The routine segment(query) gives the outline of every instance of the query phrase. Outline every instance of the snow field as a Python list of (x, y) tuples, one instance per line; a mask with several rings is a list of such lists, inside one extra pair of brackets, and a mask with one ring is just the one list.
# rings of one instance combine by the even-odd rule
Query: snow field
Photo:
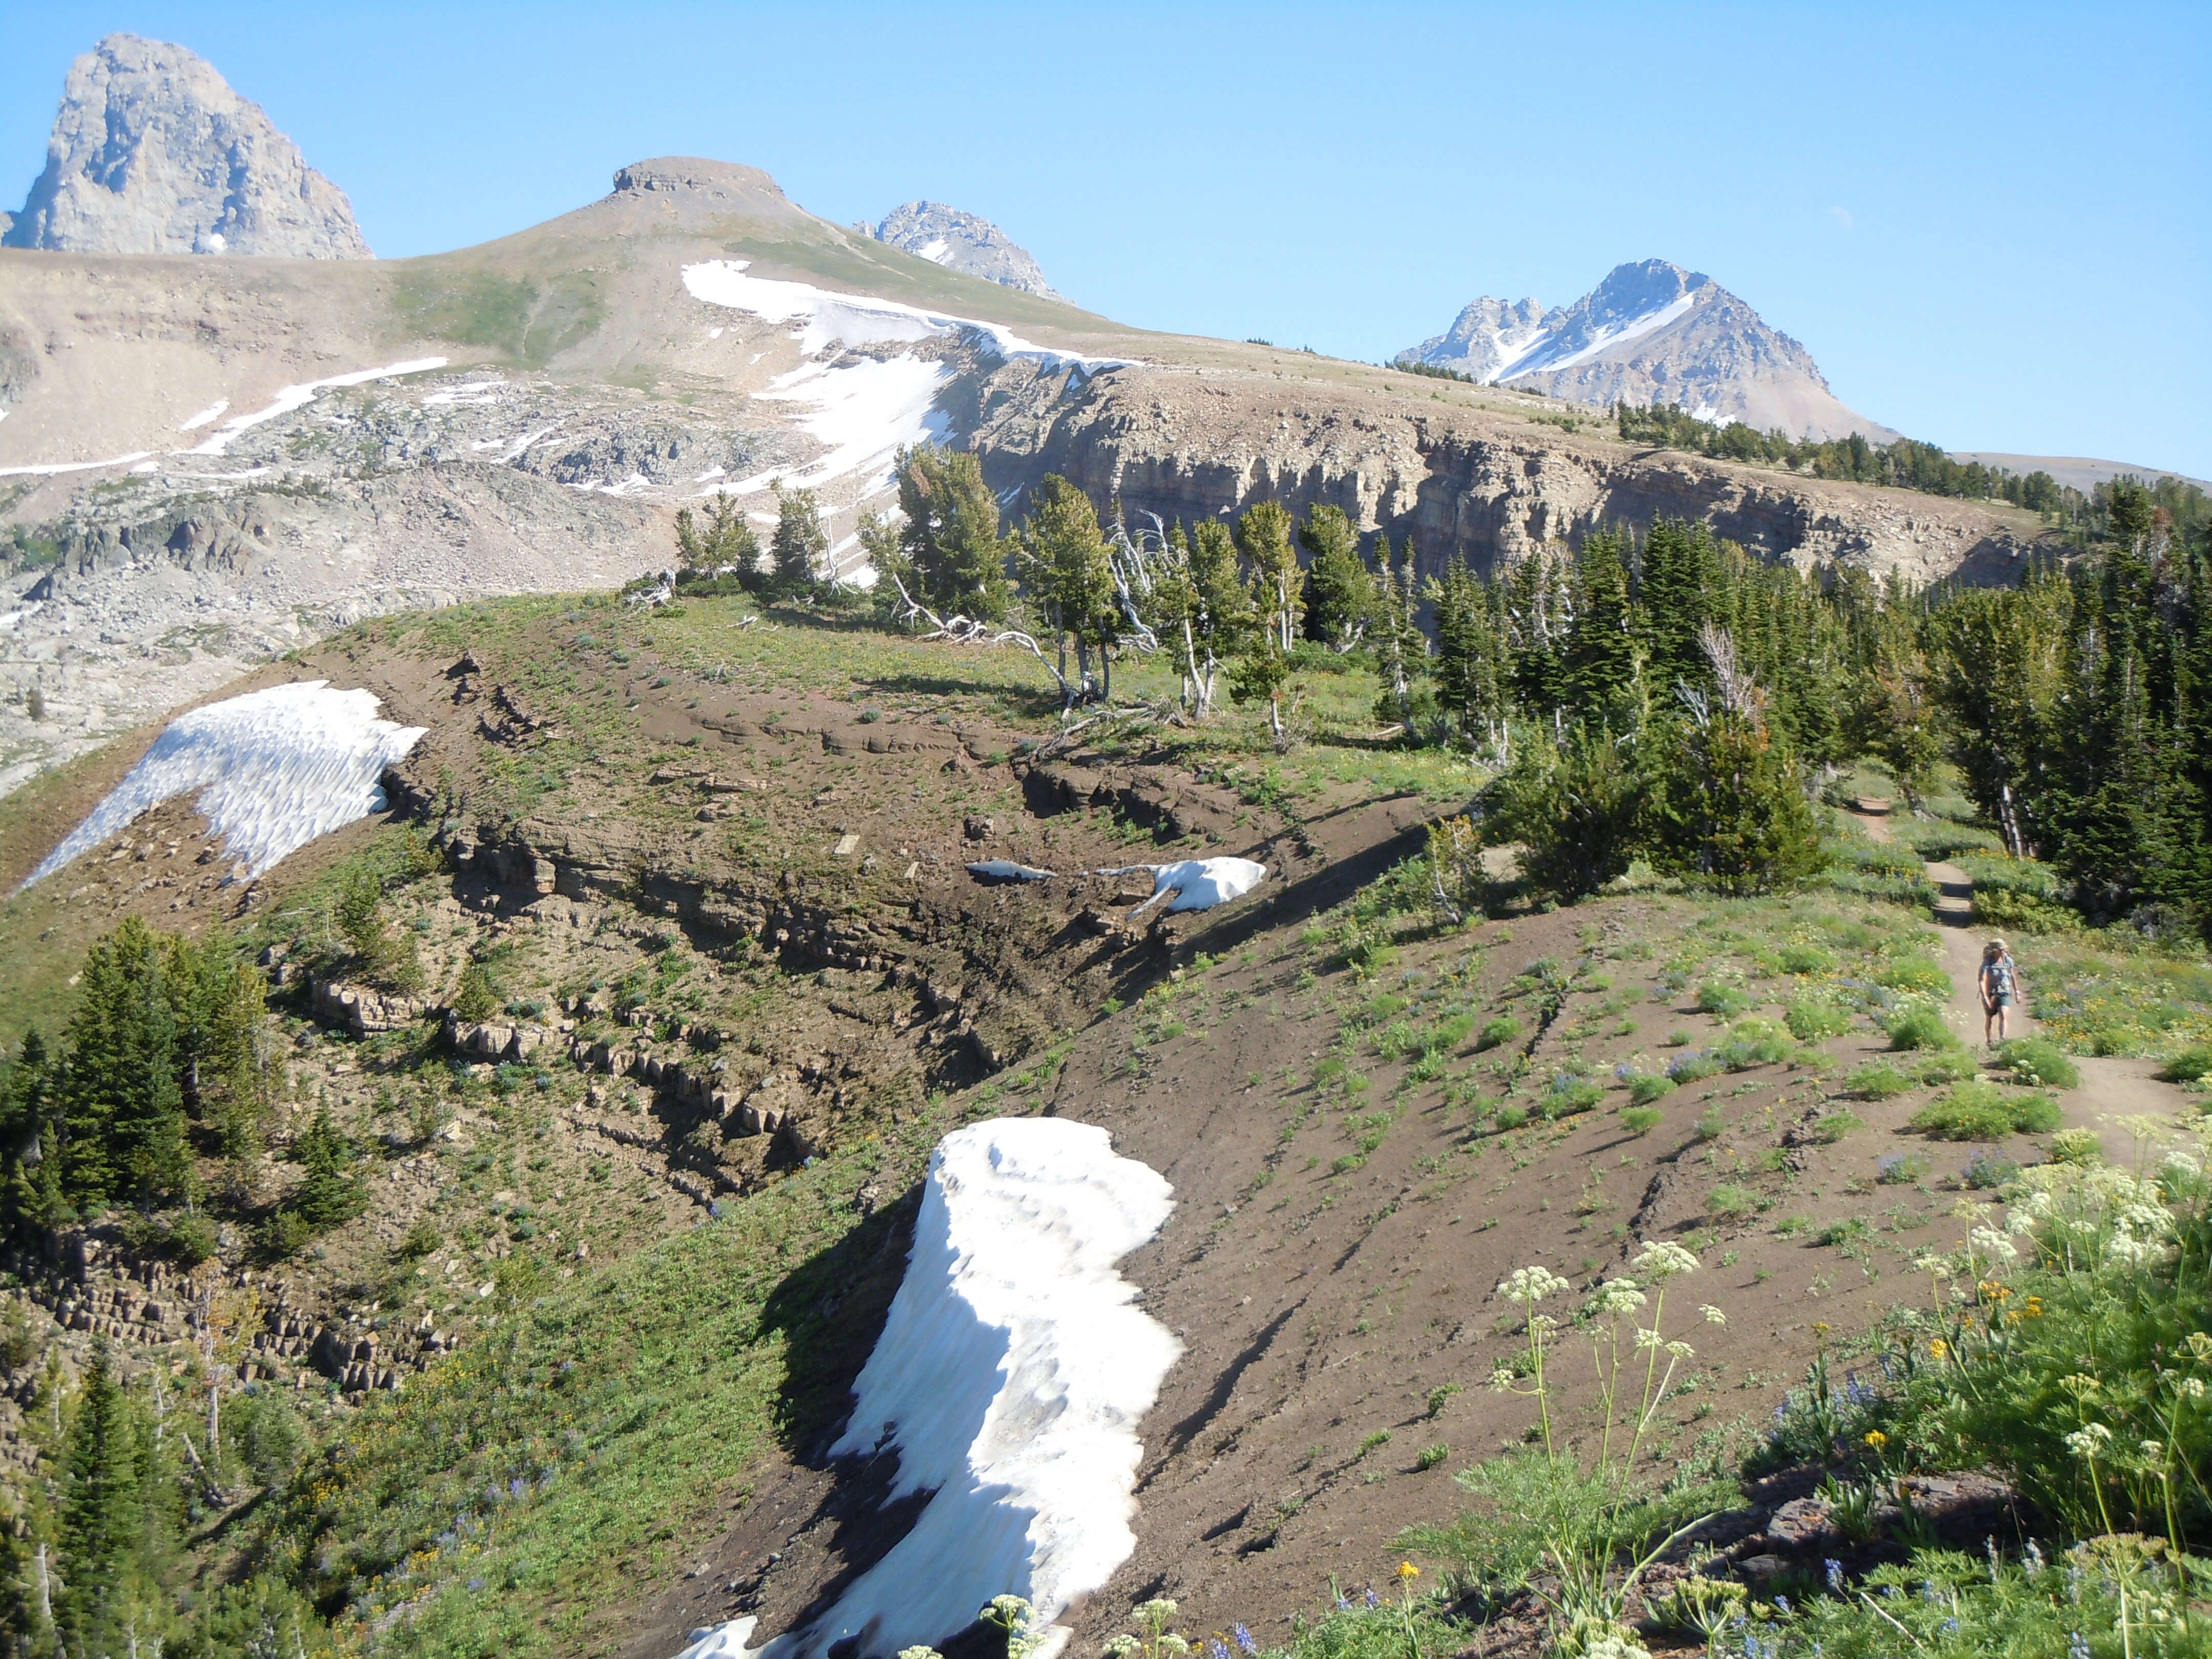
[[(1025, 1595), (1041, 1627), (1103, 1584), (1134, 1549), (1133, 1487), (1141, 1449), (1137, 1431), (1181, 1345), (1139, 1308), (1115, 1263), (1155, 1235), (1174, 1206), (1169, 1183), (1144, 1164), (1115, 1155), (1106, 1130), (1063, 1119), (986, 1121), (946, 1135), (933, 1155), (908, 1267), (877, 1345), (856, 1381), (854, 1413), (834, 1456), (896, 1449), (900, 1471), (889, 1498), (931, 1494), (909, 1532), (816, 1621), (752, 1650), (778, 1659), (817, 1659), (839, 1641), (855, 1639), (861, 1659), (886, 1659), (907, 1646), (935, 1643), (965, 1627), (994, 1595)], [(735, 1659), (746, 1654), (755, 1621), (747, 1619), (698, 1633), (679, 1659)], [(1036, 1659), (1053, 1659), (1070, 1632), (1053, 1627)]]
[(1001, 325), (936, 313), (876, 296), (836, 294), (805, 283), (746, 276), (747, 260), (715, 260), (684, 267), (683, 278), (687, 291), (702, 301), (750, 313), (768, 321), (799, 325), (803, 349), (810, 356), (832, 344), (848, 346), (903, 343), (964, 331), (980, 333), (1001, 358), (1032, 360), (1051, 372), (1072, 368), (1086, 374), (1132, 365), (1129, 360), (1091, 357), (1036, 345)]
[(424, 729), (403, 727), (378, 717), (379, 700), (366, 690), (336, 690), (320, 680), (294, 683), (206, 705), (173, 720), (120, 782), (24, 881), (26, 888), (56, 872), (162, 802), (198, 789), (197, 805), (232, 857), (257, 877), (307, 842), (383, 808), (381, 772), (410, 752)]
[(306, 405), (322, 390), (362, 385), (375, 380), (425, 372), (445, 367), (448, 360), (442, 356), (402, 362), (384, 367), (350, 373), (280, 388), (268, 406), (226, 420), (210, 438), (184, 453), (219, 454), (240, 432)]

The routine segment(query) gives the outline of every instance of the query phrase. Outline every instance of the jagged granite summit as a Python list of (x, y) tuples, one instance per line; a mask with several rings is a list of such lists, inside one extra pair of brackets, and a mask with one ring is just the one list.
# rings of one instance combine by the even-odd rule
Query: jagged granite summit
[(72, 64), (49, 141), (47, 164), (0, 241), (10, 246), (78, 253), (230, 253), (321, 258), (371, 258), (344, 192), (312, 167), (259, 106), (239, 96), (212, 65), (185, 47), (118, 33), (105, 39)]
[(860, 232), (933, 263), (1025, 292), (1058, 299), (1033, 257), (988, 219), (940, 204), (918, 200), (900, 205), (877, 225), (857, 224)]
[(1675, 404), (1705, 419), (1826, 439), (1856, 431), (1885, 441), (1897, 434), (1841, 404), (1804, 346), (1767, 325), (1751, 307), (1705, 275), (1656, 259), (1618, 265), (1595, 289), (1570, 307), (1543, 309), (1534, 298), (1511, 302), (1485, 296), (1465, 307), (1448, 331), (1400, 354), (1398, 359), (1455, 369), (1474, 378), (1592, 405)]

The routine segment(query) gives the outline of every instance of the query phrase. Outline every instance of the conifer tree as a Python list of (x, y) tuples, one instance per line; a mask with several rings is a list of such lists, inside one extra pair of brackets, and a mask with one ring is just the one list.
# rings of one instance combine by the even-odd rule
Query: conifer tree
[(785, 489), (779, 483), (775, 488), (779, 518), (770, 542), (774, 587), (778, 593), (790, 597), (811, 593), (828, 575), (822, 564), (828, 550), (828, 537), (821, 525), (816, 496), (810, 489)]
[[(1049, 619), (1060, 642), (1060, 673), (1066, 678), (1066, 641), (1072, 637), (1076, 646), (1079, 684), (1084, 696), (1111, 690), (1104, 658), (1120, 632), (1115, 586), (1106, 542), (1091, 501), (1083, 491), (1056, 474), (1047, 474), (1032, 495), (1032, 511), (1019, 536), (1017, 565), (1026, 595)], [(1090, 660), (1095, 647), (1101, 659), (1101, 678), (1093, 679)]]
[(1597, 532), (1588, 538), (1577, 561), (1574, 576), (1573, 629), (1565, 654), (1565, 676), (1571, 702), (1585, 715), (1604, 714), (1627, 696), (1639, 668), (1622, 538), (1611, 532)]
[(1376, 707), (1377, 720), (1401, 724), (1410, 737), (1413, 725), (1413, 682), (1427, 653), (1427, 640), (1418, 623), (1412, 543), (1407, 544), (1402, 568), (1394, 570), (1388, 538), (1379, 540), (1372, 609), (1374, 655), (1382, 687)]
[(1358, 646), (1367, 627), (1373, 581), (1358, 553), (1358, 531), (1352, 520), (1339, 507), (1323, 505), (1316, 507), (1297, 531), (1297, 539), (1308, 559), (1304, 591), (1305, 636), (1342, 653)]
[(901, 550), (921, 586), (916, 599), (939, 611), (994, 622), (1005, 617), (1011, 598), (997, 501), (982, 478), (980, 460), (973, 453), (923, 446), (897, 453), (899, 506), (905, 520), (900, 532)]
[(1504, 650), (1490, 589), (1457, 557), (1426, 585), (1426, 594), (1435, 610), (1437, 633), (1436, 681), (1442, 708), (1471, 749), (1502, 757), (1506, 750), (1507, 700), (1504, 665)]
[(319, 1229), (342, 1224), (362, 1213), (368, 1205), (368, 1192), (349, 1170), (355, 1154), (351, 1142), (338, 1131), (326, 1108), (320, 1108), (295, 1145), (292, 1156), (303, 1168), (303, 1176), (288, 1206), (309, 1225)]
[(125, 1620), (138, 1585), (138, 1558), (147, 1522), (139, 1429), (104, 1342), (96, 1346), (60, 1461), (57, 1620), (69, 1652), (86, 1655), (121, 1653), (126, 1647)]
[(1302, 613), (1304, 578), (1291, 538), (1292, 520), (1288, 512), (1277, 502), (1262, 501), (1247, 510), (1239, 520), (1236, 534), (1237, 546), (1248, 563), (1254, 608), (1276, 635), (1279, 651), (1285, 655), (1295, 647)]
[(164, 977), (160, 942), (142, 921), (131, 917), (90, 949), (82, 970), (82, 997), (65, 1031), (66, 1052), (58, 1086), (64, 1186), (74, 1203), (188, 1194), (191, 1173), (177, 1065), (177, 1021)]
[(1722, 616), (1720, 560), (1710, 531), (1704, 524), (1663, 518), (1650, 526), (1640, 550), (1635, 597), (1644, 631), (1647, 672), (1656, 693), (1666, 695), (1678, 684), (1705, 684), (1709, 669), (1697, 642), (1702, 627)]
[(680, 581), (688, 576), (704, 579), (729, 570), (748, 588), (757, 588), (761, 583), (759, 543), (736, 496), (720, 491), (707, 500), (702, 520), (696, 519), (690, 507), (679, 508), (676, 520)]

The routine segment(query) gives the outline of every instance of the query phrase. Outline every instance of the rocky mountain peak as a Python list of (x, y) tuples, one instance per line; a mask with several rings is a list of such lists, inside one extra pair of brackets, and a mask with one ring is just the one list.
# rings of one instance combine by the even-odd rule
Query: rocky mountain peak
[(11, 246), (84, 253), (226, 253), (329, 258), (372, 258), (343, 191), (312, 167), (259, 106), (239, 96), (210, 63), (182, 46), (121, 33), (107, 36), (71, 65), (50, 138), (46, 166), (0, 240)]
[(1401, 353), (1398, 360), (1449, 368), (1474, 378), (1593, 405), (1675, 404), (1704, 419), (1781, 428), (1796, 436), (1834, 437), (1855, 430), (1884, 441), (1896, 434), (1841, 404), (1804, 346), (1767, 325), (1750, 306), (1704, 274), (1656, 258), (1617, 265), (1594, 289), (1570, 306), (1543, 308), (1533, 298), (1511, 302), (1486, 296), (1467, 306), (1447, 331)]
[(924, 200), (901, 204), (877, 225), (858, 224), (856, 230), (938, 264), (1025, 292), (1058, 299), (1033, 257), (988, 220), (947, 205)]

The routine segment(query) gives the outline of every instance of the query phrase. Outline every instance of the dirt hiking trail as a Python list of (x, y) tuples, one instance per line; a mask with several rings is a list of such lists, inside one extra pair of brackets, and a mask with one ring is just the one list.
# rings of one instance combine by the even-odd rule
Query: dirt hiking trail
[[(2110, 1056), (2075, 1056), (2082, 1080), (2078, 1090), (2057, 1091), (2068, 1128), (2087, 1127), (2098, 1133), (2106, 1160), (2130, 1166), (2136, 1161), (2138, 1137), (2125, 1126), (2130, 1119), (2156, 1118), (2179, 1124), (2195, 1114), (2194, 1104), (2178, 1086), (2157, 1079), (2155, 1060)], [(1945, 967), (1954, 987), (1946, 1016), (1971, 1048), (1983, 1048), (1984, 1017), (1977, 984), (1983, 946), (1994, 932), (1976, 927), (1972, 915), (1973, 882), (1965, 870), (1948, 861), (1927, 861), (1926, 876), (1939, 890), (1934, 917), (1942, 931)], [(2022, 1002), (2012, 1010), (2009, 1035), (2016, 1038), (2040, 1034), (2039, 1024), (2028, 1012), (2032, 976), (2022, 971)], [(1856, 809), (1851, 815), (1874, 840), (1893, 843), (1885, 813)]]

